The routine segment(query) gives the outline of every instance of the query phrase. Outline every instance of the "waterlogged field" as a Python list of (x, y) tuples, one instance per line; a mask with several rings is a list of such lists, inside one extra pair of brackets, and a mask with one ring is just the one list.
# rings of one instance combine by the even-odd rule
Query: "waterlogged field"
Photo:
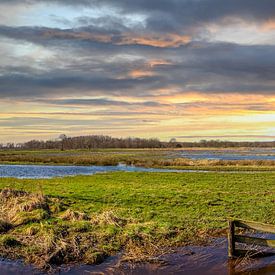
[(177, 169), (218, 170), (262, 170), (266, 171), (275, 170), (275, 149), (269, 148), (260, 148), (206, 149), (201, 148), (183, 149), (107, 149), (85, 150), (70, 150), (66, 151), (54, 150), (26, 151), (18, 150), (4, 151), (0, 151), (0, 163), (5, 164), (36, 164), (59, 165), (86, 165), (113, 166), (121, 164), (148, 167), (165, 167)]
[[(206, 243), (212, 237), (225, 237), (228, 218), (237, 218), (275, 224), (275, 149), (204, 149), (200, 148), (180, 149), (125, 149), (77, 150), (64, 151), (54, 150), (28, 151), (17, 150), (0, 152), (0, 257), (9, 258), (20, 258), (42, 269), (51, 270), (52, 266), (68, 263), (84, 263), (91, 264), (103, 262), (108, 256), (122, 253), (122, 260), (133, 261), (152, 261), (156, 255), (169, 253), (174, 247)], [(91, 174), (99, 172), (108, 172), (91, 175), (72, 176), (76, 174)], [(184, 173), (188, 171), (196, 170), (197, 173)], [(181, 173), (171, 173), (177, 171), (181, 169)], [(71, 177), (57, 177), (67, 175)], [(162, 172), (157, 172), (160, 167)], [(204, 173), (198, 171), (209, 171)]]
[(164, 253), (171, 247), (203, 243), (213, 236), (225, 236), (228, 218), (238, 218), (275, 224), (275, 173), (192, 173), (176, 173), (114, 172), (105, 174), (47, 179), (22, 179), (0, 178), (0, 185), (1, 192), (0, 197), (1, 204), (0, 215), (0, 255), (4, 257), (23, 258), (28, 262), (33, 263), (41, 268), (48, 269), (55, 264), (76, 262), (97, 263), (103, 261), (107, 256), (115, 254), (119, 251), (123, 251), (123, 259), (134, 261), (151, 260), (155, 255)]

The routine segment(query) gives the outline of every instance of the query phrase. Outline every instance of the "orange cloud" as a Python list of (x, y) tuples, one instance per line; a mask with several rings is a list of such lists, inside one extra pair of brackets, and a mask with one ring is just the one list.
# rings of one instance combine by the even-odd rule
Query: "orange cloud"
[(46, 38), (74, 39), (96, 41), (106, 43), (113, 43), (116, 45), (140, 45), (158, 47), (162, 48), (169, 47), (177, 47), (188, 44), (191, 40), (191, 36), (185, 35), (174, 34), (158, 35), (153, 34), (151, 35), (141, 35), (133, 33), (123, 33), (119, 35), (102, 34), (84, 31), (73, 31), (51, 30), (47, 30), (42, 32), (42, 36)]
[(163, 35), (150, 35), (138, 36), (134, 36), (132, 34), (128, 35), (127, 35), (122, 38), (122, 41), (119, 42), (118, 45), (130, 45), (134, 44), (141, 45), (157, 47), (163, 48), (168, 47), (177, 47), (188, 44), (191, 40), (191, 37), (186, 35), (171, 34)]
[(152, 76), (156, 75), (157, 74), (153, 71), (152, 70), (156, 67), (166, 65), (171, 65), (172, 63), (168, 61), (160, 59), (156, 60), (150, 60), (144, 64), (139, 68), (132, 70), (127, 75), (133, 78), (140, 78)]
[(265, 31), (270, 31), (275, 30), (275, 20), (269, 20), (267, 21), (262, 25), (262, 29)]
[(147, 64), (148, 64), (149, 67), (153, 68), (158, 66), (167, 65), (172, 65), (172, 63), (166, 60), (160, 59), (157, 59), (153, 60), (149, 60)]
[(132, 70), (131, 73), (130, 71), (128, 75), (133, 78), (140, 78), (147, 77), (155, 75), (154, 72), (150, 71), (140, 70), (136, 69), (138, 70)]

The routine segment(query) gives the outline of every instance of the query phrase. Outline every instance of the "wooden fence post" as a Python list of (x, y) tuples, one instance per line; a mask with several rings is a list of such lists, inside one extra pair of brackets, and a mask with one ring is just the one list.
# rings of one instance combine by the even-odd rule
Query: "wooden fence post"
[[(234, 258), (241, 255), (246, 255), (244, 254), (250, 250), (244, 250), (236, 249), (236, 243), (240, 243), (248, 245), (254, 245), (267, 247), (271, 248), (275, 248), (275, 240), (271, 238), (262, 238), (251, 236), (235, 234), (235, 228), (241, 228), (263, 232), (268, 233), (275, 234), (275, 225), (261, 223), (257, 222), (240, 220), (230, 220), (228, 223), (229, 227), (228, 236), (228, 258)], [(271, 252), (270, 253), (266, 252), (261, 252), (261, 254), (266, 255), (274, 255), (275, 253)], [(258, 251), (254, 251), (255, 254)]]
[(235, 228), (234, 221), (229, 221), (229, 225), (228, 240), (228, 254), (229, 258), (234, 258), (235, 256), (235, 242), (234, 238), (235, 232)]

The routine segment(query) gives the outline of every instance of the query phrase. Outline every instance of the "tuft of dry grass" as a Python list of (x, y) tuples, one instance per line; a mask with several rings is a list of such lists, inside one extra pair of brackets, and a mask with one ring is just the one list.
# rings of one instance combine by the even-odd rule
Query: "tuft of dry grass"
[[(68, 209), (60, 213), (59, 209), (63, 210), (63, 206), (61, 199), (50, 198), (41, 194), (31, 193), (10, 189), (3, 189), (0, 193), (0, 256), (14, 258), (23, 258), (26, 262), (34, 264), (37, 267), (44, 270), (50, 271), (53, 265), (57, 265), (76, 262), (83, 262), (93, 264), (101, 262), (114, 251), (113, 245), (117, 245), (120, 250), (119, 237), (114, 234), (128, 222), (120, 217), (114, 212), (110, 210), (104, 211), (98, 215), (91, 217), (85, 213)], [(107, 239), (110, 243), (110, 246), (106, 245)]]
[(64, 213), (63, 212), (61, 216), (60, 214), (60, 218), (65, 221), (78, 221), (89, 220), (89, 216), (86, 214), (81, 212), (70, 210), (72, 209), (67, 209)]
[[(0, 215), (2, 219), (1, 223), (3, 228), (10, 228), (31, 222), (41, 220), (46, 218), (49, 216), (50, 210), (47, 197), (43, 196), (42, 194), (28, 193), (24, 191), (8, 189), (3, 189), (0, 194)], [(6, 226), (9, 224), (11, 226)]]
[(91, 218), (91, 223), (95, 225), (114, 225), (119, 227), (123, 226), (127, 223), (126, 219), (123, 219), (118, 216), (114, 211), (110, 210), (105, 210), (107, 211), (104, 211), (100, 214)]
[(154, 240), (150, 239), (150, 237), (145, 235), (140, 235), (139, 238), (135, 239), (129, 239), (125, 247), (123, 255), (121, 261), (125, 261), (134, 263), (147, 262), (156, 262), (160, 263), (162, 262), (161, 257), (166, 254), (171, 252), (174, 250), (170, 247), (162, 245), (164, 244), (159, 243)]

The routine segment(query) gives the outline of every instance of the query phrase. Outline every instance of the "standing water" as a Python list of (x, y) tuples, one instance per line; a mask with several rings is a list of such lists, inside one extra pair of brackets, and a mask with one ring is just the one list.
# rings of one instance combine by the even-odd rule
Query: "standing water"
[[(218, 238), (211, 246), (189, 246), (175, 249), (174, 251), (164, 255), (159, 258), (153, 263), (146, 263), (134, 264), (121, 262), (120, 255), (111, 257), (101, 264), (97, 265), (93, 265), (63, 266), (54, 274), (74, 275), (87, 274), (111, 274), (122, 275), (124, 274), (143, 275), (160, 274), (158, 275), (175, 274), (198, 275), (202, 274), (207, 275), (235, 275), (244, 274), (254, 275), (258, 274), (265, 275), (275, 275), (275, 257), (269, 257), (258, 259), (252, 259), (232, 262), (228, 260), (227, 253), (227, 247), (225, 239)], [(31, 266), (25, 266), (19, 262), (6, 261), (0, 261), (0, 275), (45, 274), (29, 267)]]
[(0, 165), (0, 177), (29, 178), (48, 178), (68, 176), (81, 175), (89, 175), (97, 173), (110, 172), (118, 171), (133, 172), (198, 172), (194, 170), (186, 170), (166, 169), (148, 168), (132, 166), (123, 165), (111, 166), (63, 166), (55, 165), (57, 166), (43, 165)]

